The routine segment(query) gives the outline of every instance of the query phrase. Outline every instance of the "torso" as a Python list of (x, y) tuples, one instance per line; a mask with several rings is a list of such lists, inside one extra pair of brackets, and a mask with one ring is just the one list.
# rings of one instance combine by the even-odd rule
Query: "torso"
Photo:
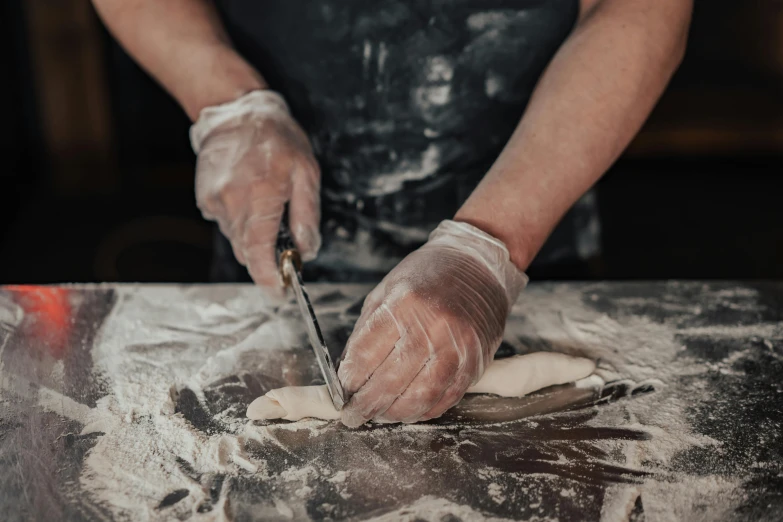
[[(573, 26), (579, 10), (578, 0), (388, 0), (384, 1), (348, 0), (313, 2), (305, 0), (217, 0), (227, 29), (238, 49), (288, 101), (296, 118), (310, 135), (323, 172), (323, 220), (324, 246), (314, 269), (335, 279), (372, 279), (384, 274), (411, 250), (422, 244), (440, 220), (450, 218), (490, 167), (518, 123), (539, 76)], [(562, 244), (548, 245), (538, 258), (579, 255), (575, 223), (565, 223), (553, 236)]]

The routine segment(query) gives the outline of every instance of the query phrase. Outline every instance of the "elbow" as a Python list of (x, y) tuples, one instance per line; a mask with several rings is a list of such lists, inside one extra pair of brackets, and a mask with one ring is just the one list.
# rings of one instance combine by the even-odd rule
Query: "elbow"
[(582, 0), (583, 11), (580, 25), (587, 27), (599, 20), (605, 21), (608, 29), (619, 26), (624, 28), (623, 38), (627, 40), (625, 45), (629, 52), (638, 52), (641, 59), (648, 65), (665, 74), (673, 74), (679, 67), (685, 58), (694, 0)]
[(689, 26), (689, 22), (675, 35), (673, 45), (670, 54), (670, 58), (673, 72), (677, 70), (682, 63), (685, 57), (688, 43)]
[(668, 79), (675, 73), (682, 63), (686, 55), (691, 18), (692, 0), (672, 0), (657, 7), (659, 16), (655, 17), (648, 16), (636, 20), (637, 31), (634, 33), (640, 36), (637, 42), (642, 51), (646, 56), (645, 62), (658, 74)]
[(687, 37), (683, 37), (672, 43), (673, 44), (669, 50), (667, 50), (666, 55), (663, 60), (663, 72), (670, 77), (678, 70), (685, 58), (687, 46)]
[(111, 6), (107, 4), (107, 0), (90, 0), (91, 3), (95, 11), (105, 24), (107, 23), (107, 19), (111, 14)]
[(111, 29), (115, 23), (119, 23), (123, 18), (123, 14), (127, 12), (128, 9), (132, 9), (138, 3), (131, 0), (120, 2), (113, 0), (90, 0), (96, 12), (101, 20)]
[(682, 63), (685, 57), (686, 53), (693, 6), (693, 0), (677, 0), (677, 4), (680, 9), (675, 16), (677, 22), (671, 25), (672, 29), (671, 44), (669, 51), (669, 62), (672, 74), (676, 71)]

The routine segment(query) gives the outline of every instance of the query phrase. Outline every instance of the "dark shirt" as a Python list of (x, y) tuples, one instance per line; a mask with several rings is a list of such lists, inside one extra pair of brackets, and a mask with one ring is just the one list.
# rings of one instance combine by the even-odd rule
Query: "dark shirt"
[[(422, 244), (441, 220), (451, 218), (495, 160), (518, 123), (540, 75), (575, 24), (579, 0), (336, 0), (315, 2), (304, 0), (217, 0), (225, 25), (236, 47), (287, 100), (296, 119), (310, 135), (322, 170), (322, 221), (323, 245), (319, 258), (308, 267), (311, 275), (336, 280), (376, 280), (408, 253)], [(597, 224), (594, 199), (588, 194), (563, 221), (539, 255), (535, 263), (567, 262), (593, 256), (597, 247)], [(218, 279), (233, 279), (245, 273), (224, 265)], [(224, 243), (220, 251), (230, 258), (230, 250)]]

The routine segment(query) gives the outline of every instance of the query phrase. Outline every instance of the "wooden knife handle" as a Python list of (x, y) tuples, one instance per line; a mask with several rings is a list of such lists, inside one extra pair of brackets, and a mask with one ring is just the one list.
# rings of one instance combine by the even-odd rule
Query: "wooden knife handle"
[(288, 204), (286, 204), (284, 210), (281, 220), (277, 238), (276, 247), (278, 266), (285, 287), (288, 287), (290, 283), (289, 277), (283, 269), (286, 259), (290, 259), (297, 270), (301, 270), (302, 264), (301, 257), (293, 239), (288, 222)]

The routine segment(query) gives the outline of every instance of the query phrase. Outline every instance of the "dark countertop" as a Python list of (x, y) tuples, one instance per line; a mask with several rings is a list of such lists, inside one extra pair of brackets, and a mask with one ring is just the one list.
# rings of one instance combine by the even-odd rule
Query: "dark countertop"
[[(498, 357), (546, 349), (599, 358), (600, 375), (514, 400), (476, 395), (435, 422), (406, 426), (368, 426), (354, 431), (326, 421), (248, 423), (242, 415), (253, 398), (282, 385), (316, 383), (319, 375), (292, 305), (271, 310), (251, 286), (110, 285), (50, 287), (7, 287), (0, 290), (0, 509), (4, 520), (279, 520), (296, 519), (469, 520), (491, 518), (533, 520), (783, 520), (783, 283), (666, 283), (532, 284), (513, 310)], [(337, 354), (346, 340), (368, 286), (313, 285), (310, 289), (330, 347)]]

